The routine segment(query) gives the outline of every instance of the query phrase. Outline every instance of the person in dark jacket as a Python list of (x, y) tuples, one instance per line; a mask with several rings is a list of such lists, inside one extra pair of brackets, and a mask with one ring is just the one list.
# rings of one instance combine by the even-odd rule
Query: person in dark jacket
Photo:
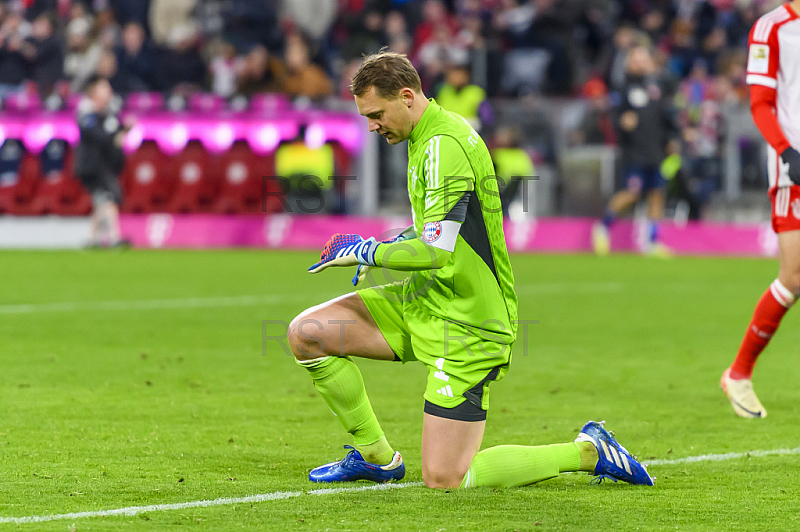
[(607, 254), (610, 249), (609, 229), (617, 216), (635, 204), (643, 195), (646, 199), (648, 220), (646, 242), (643, 249), (646, 253), (661, 256), (669, 255), (669, 250), (658, 241), (658, 221), (663, 217), (664, 211), (666, 182), (659, 169), (667, 154), (679, 152), (679, 134), (668, 88), (657, 77), (657, 69), (649, 48), (644, 45), (636, 45), (629, 51), (626, 63), (626, 77), (617, 99), (614, 120), (622, 163), (625, 188), (612, 197), (602, 220), (593, 226), (592, 241), (595, 252), (601, 255)]
[(43, 98), (51, 94), (58, 80), (62, 78), (64, 60), (59, 39), (54, 32), (53, 16), (49, 11), (37, 16), (32, 25), (32, 35), (22, 43), (21, 52), (30, 65), (32, 78), (36, 83), (39, 95)]
[(128, 244), (120, 238), (119, 223), (119, 206), (122, 202), (122, 194), (118, 178), (124, 163), (124, 156), (121, 148), (125, 135), (133, 123), (122, 124), (117, 114), (119, 105), (116, 100), (109, 81), (103, 78), (99, 78), (90, 82), (85, 92), (85, 96), (78, 108), (78, 122), (80, 133), (80, 139), (75, 156), (75, 174), (92, 195), (93, 205), (91, 232), (91, 246), (116, 246)]

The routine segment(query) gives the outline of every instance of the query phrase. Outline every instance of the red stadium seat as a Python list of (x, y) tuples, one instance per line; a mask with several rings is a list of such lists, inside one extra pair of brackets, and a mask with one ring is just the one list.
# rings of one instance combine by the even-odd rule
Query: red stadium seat
[(0, 214), (24, 215), (29, 213), (29, 203), (34, 196), (39, 180), (39, 163), (37, 158), (29, 153), (22, 155), (17, 171), (14, 176), (8, 175), (0, 176)]
[(171, 199), (166, 209), (170, 212), (185, 213), (209, 211), (215, 198), (219, 183), (216, 161), (209, 154), (199, 141), (190, 141), (182, 152), (173, 157), (170, 165), (171, 169), (170, 173), (176, 178), (176, 182)]
[(52, 214), (70, 216), (85, 215), (90, 213), (92, 209), (91, 195), (81, 185), (79, 181), (72, 175), (73, 163), (73, 152), (68, 151), (66, 157), (63, 170), (54, 170), (46, 175), (40, 175), (38, 160), (36, 170), (39, 183), (34, 197), (27, 208), (28, 213), (34, 215)]
[(165, 211), (174, 186), (174, 180), (170, 174), (168, 166), (169, 160), (167, 156), (161, 152), (153, 141), (145, 141), (138, 150), (127, 157), (124, 169), (122, 173), (123, 204), (122, 208), (123, 212), (152, 212)]
[[(282, 212), (282, 207), (278, 195), (282, 190), (280, 184), (277, 180), (264, 178), (274, 175), (274, 162), (272, 157), (262, 157), (256, 156), (245, 142), (236, 142), (229, 150), (220, 156), (220, 169), (222, 176), (222, 181), (217, 200), (214, 205), (213, 211), (226, 214), (243, 213)], [(266, 187), (266, 191), (261, 188)]]

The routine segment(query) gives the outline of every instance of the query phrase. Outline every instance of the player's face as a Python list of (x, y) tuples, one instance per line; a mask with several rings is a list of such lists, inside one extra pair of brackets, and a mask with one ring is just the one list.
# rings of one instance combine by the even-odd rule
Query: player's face
[(392, 100), (386, 99), (378, 95), (375, 87), (371, 87), (363, 96), (356, 96), (355, 101), (360, 114), (368, 119), (368, 128), (370, 132), (375, 132), (384, 137), (389, 144), (394, 145), (406, 140), (411, 135), (412, 126), (411, 113), (408, 105), (402, 96)]

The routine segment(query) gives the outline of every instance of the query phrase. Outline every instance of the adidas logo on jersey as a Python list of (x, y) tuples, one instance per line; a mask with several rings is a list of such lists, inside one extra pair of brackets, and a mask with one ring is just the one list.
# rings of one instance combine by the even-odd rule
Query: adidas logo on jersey
[(448, 397), (454, 397), (450, 385), (448, 385), (438, 390), (437, 389), (437, 393)]

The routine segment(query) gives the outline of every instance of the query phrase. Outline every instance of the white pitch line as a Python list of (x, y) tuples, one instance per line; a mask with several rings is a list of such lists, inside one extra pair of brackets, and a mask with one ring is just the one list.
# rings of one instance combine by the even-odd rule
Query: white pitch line
[(748, 457), (759, 457), (773, 455), (793, 455), (800, 454), (800, 446), (792, 449), (758, 450), (747, 452), (734, 452), (722, 454), (708, 454), (682, 458), (671, 459), (641, 460), (649, 466), (656, 465), (666, 465), (712, 461), (722, 461)]
[(278, 492), (233, 498), (223, 498), (180, 503), (143, 506), (136, 506), (110, 510), (93, 511), (63, 514), (20, 517), (0, 517), (0, 523), (18, 524), (37, 523), (59, 520), (80, 519), (84, 518), (122, 516), (128, 517), (150, 512), (241, 504), (254, 503), (300, 497), (306, 495), (329, 495), (370, 491), (376, 491), (421, 486), (422, 482), (411, 482), (398, 484), (388, 483), (352, 488), (331, 488), (308, 491)]
[[(277, 492), (234, 498), (223, 498), (179, 503), (129, 507), (117, 509), (63, 514), (19, 517), (0, 517), (0, 524), (17, 524), (38, 523), (59, 520), (90, 518), (94, 517), (133, 516), (148, 512), (175, 510), (262, 502), (301, 497), (307, 495), (330, 495), (342, 493), (351, 493), (371, 491), (375, 491), (422, 486), (421, 481), (397, 484), (380, 484), (351, 488), (331, 488), (308, 491), (282, 492)], [(654, 466), (711, 461), (722, 461), (742, 458), (759, 457), (774, 455), (795, 455), (800, 454), (800, 447), (791, 449), (757, 450), (746, 452), (736, 452), (721, 454), (708, 454), (683, 458), (652, 460), (645, 462), (650, 466)]]
[(247, 296), (220, 297), (143, 300), (90, 301), (82, 302), (67, 302), (32, 304), (0, 305), (0, 314), (17, 314), (59, 312), (92, 311), (116, 311), (201, 308), (267, 305), (297, 300), (297, 296), (285, 295), (251, 295)]

